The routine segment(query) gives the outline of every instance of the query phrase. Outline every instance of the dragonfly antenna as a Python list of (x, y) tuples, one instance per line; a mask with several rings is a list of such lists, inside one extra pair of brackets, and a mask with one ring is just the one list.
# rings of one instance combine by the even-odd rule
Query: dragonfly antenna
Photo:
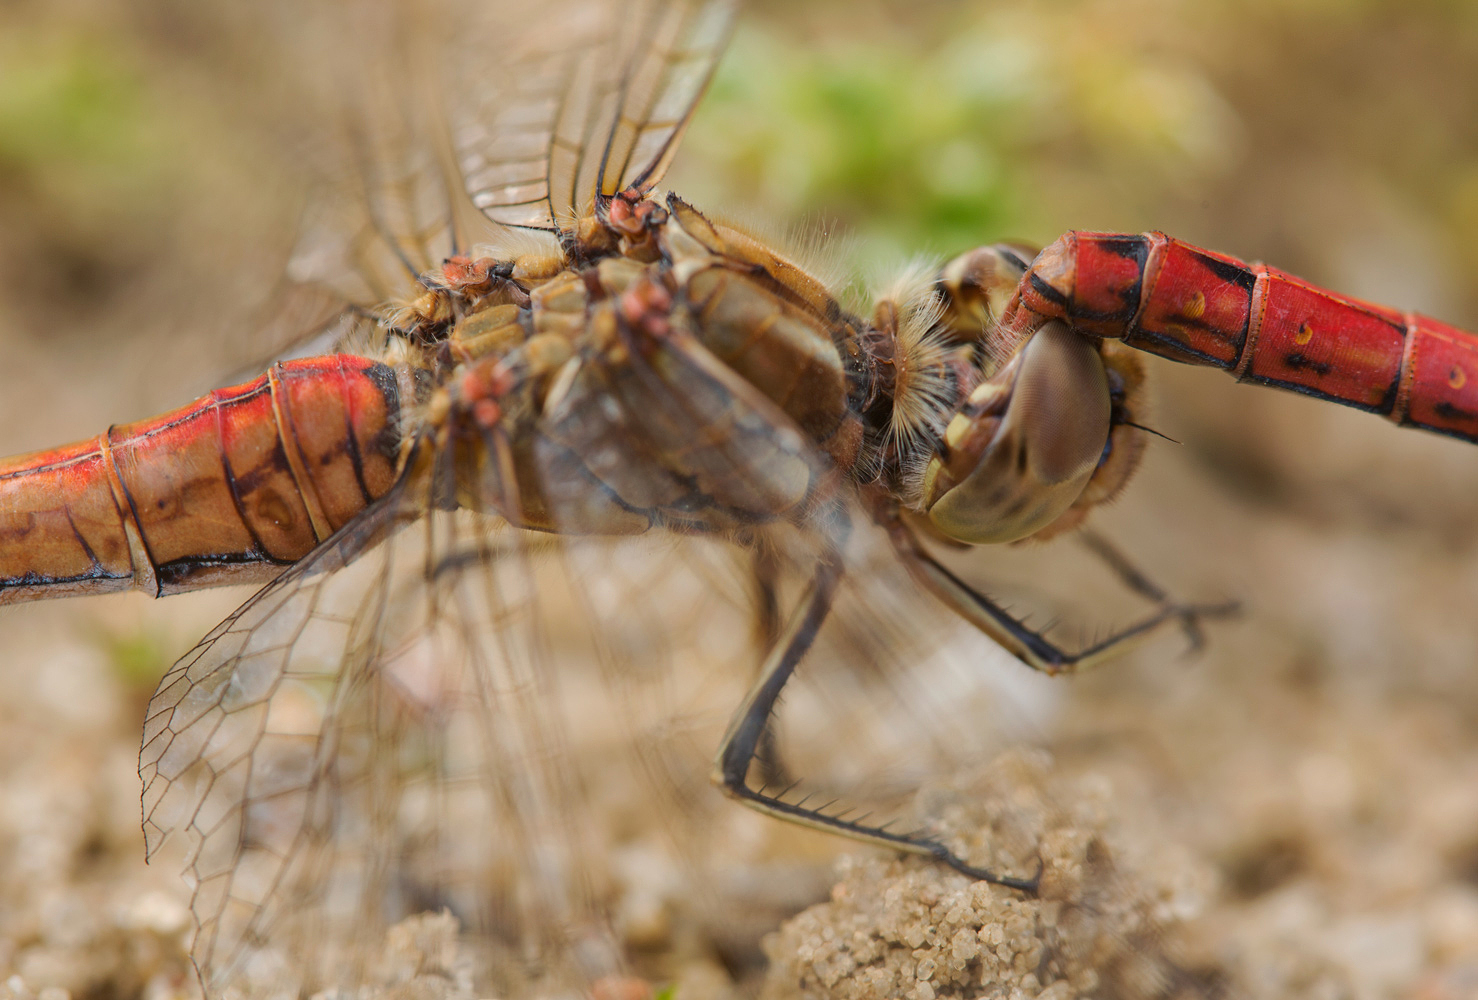
[(1124, 425), (1130, 426), (1161, 438), (1178, 445), (1184, 443), (1172, 437), (1147, 426), (1139, 424), (1132, 421), (1126, 420), (1121, 422)]

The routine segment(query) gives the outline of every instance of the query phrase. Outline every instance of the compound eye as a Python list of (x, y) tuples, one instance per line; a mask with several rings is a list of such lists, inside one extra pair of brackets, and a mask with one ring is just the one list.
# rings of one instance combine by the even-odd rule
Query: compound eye
[(1079, 497), (1102, 457), (1110, 429), (1110, 393), (1104, 366), (1095, 343), (1056, 320), (1039, 329), (1006, 368), (974, 391), (965, 407), (946, 429), (944, 446), (926, 471), (923, 504), (931, 522), (950, 538), (973, 544), (1008, 542), (1027, 537), (1057, 519)]

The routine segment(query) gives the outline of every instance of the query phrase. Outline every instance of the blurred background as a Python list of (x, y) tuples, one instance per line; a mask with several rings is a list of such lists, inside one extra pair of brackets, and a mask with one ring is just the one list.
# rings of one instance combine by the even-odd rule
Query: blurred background
[[(1478, 6), (1464, 0), (1065, 0), (1020, 3), (755, 0), (667, 182), (699, 205), (782, 228), (796, 224), (846, 259), (858, 285), (921, 254), (941, 257), (1005, 238), (1045, 244), (1067, 229), (1154, 230), (1283, 268), (1341, 291), (1478, 328)], [(1478, 995), (1478, 456), (1471, 445), (1389, 427), (1376, 418), (1150, 359), (1159, 397), (1153, 426), (1181, 443), (1152, 443), (1143, 473), (1097, 524), (1178, 595), (1242, 599), (1241, 620), (1211, 629), (1209, 650), (1188, 660), (1171, 640), (1066, 686), (1039, 734), (1061, 764), (1107, 774), (1122, 808), (1178, 844), (1209, 874), (1182, 946), (1218, 988), (1234, 995), (1437, 998)], [(186, 402), (259, 360), (243, 333), (268, 304), (302, 209), (297, 152), (317, 121), (283, 99), (295, 76), (290, 5), (98, 0), (8, 0), (0, 9), (0, 451), (47, 447)], [(155, 604), (132, 595), (3, 610), (0, 625), (0, 969), (83, 996), (127, 997), (186, 981), (174, 956), (185, 917), (168, 875), (141, 866), (133, 756), (142, 707), (159, 673), (243, 596), (219, 591)], [(1103, 582), (1081, 582), (1068, 543), (998, 557), (1029, 592), (1096, 623)]]

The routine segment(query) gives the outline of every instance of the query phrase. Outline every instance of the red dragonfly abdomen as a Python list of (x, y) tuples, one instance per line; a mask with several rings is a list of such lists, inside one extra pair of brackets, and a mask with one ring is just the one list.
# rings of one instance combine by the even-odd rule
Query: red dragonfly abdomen
[(156, 596), (221, 584), (264, 581), (295, 561), (394, 485), (398, 442), (398, 391), (393, 371), (380, 363), (346, 354), (283, 362), (250, 383), (215, 391), (172, 413), (111, 429), (94, 439), (0, 462), (0, 603), (138, 588)]
[(1478, 442), (1478, 336), (1414, 313), (1404, 313), (1323, 289), (1278, 269), (1205, 250), (1158, 233), (1128, 234), (1070, 232), (1042, 252), (1030, 267), (1004, 320), (1015, 329), (1033, 326), (1032, 317), (1059, 318), (1088, 333), (1122, 340), (1131, 346), (1181, 362), (1214, 366), (1232, 372), (1239, 380), (1272, 385), (1386, 415), (1394, 421)]

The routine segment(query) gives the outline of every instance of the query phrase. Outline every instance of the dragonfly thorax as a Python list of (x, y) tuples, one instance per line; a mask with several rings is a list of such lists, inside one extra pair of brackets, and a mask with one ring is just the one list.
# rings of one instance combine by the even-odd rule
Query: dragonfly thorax
[(423, 278), (424, 294), (385, 313), (384, 324), (419, 353), (425, 382), (441, 388), (424, 413), (457, 468), (457, 504), (502, 514), (520, 525), (562, 533), (623, 534), (663, 527), (689, 532), (726, 532), (772, 521), (801, 519), (846, 480), (926, 515), (946, 537), (973, 543), (1019, 538), (1054, 525), (1079, 500), (1109, 454), (1112, 385), (1098, 346), (1069, 332), (1045, 337), (1036, 351), (995, 343), (983, 319), (994, 283), (1014, 278), (1015, 257), (982, 268), (979, 250), (937, 272), (918, 270), (878, 296), (868, 322), (849, 312), (819, 279), (748, 233), (712, 221), (676, 196), (656, 200), (622, 196), (545, 252), (452, 257)]
[[(453, 257), (422, 278), (423, 294), (382, 312), (382, 323), (413, 356), (434, 390), (419, 433), (437, 433), (457, 456), (460, 504), (497, 511), (526, 526), (575, 533), (628, 533), (658, 526), (710, 532), (805, 516), (825, 483), (848, 479), (902, 489), (942, 431), (946, 413), (977, 378), (931, 327), (943, 312), (932, 294), (877, 310), (887, 321), (868, 323), (844, 309), (823, 283), (757, 239), (710, 220), (675, 196), (666, 202), (615, 200), (602, 238), (583, 222), (557, 252)], [(491, 470), (498, 460), (512, 463), (519, 482)], [(585, 494), (576, 512), (561, 499)]]

